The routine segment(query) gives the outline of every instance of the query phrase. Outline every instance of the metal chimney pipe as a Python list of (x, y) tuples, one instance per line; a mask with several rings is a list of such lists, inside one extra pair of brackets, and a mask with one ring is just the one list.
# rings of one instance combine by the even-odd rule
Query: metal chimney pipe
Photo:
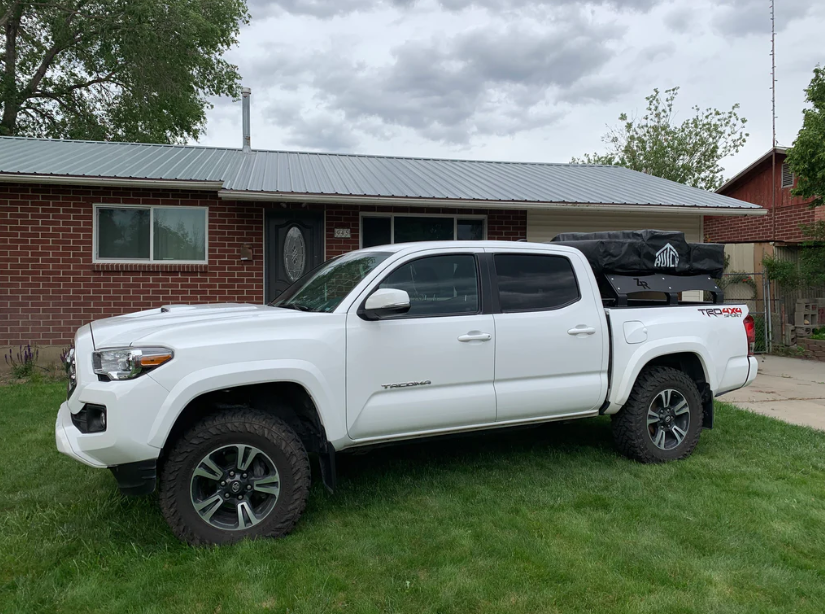
[(243, 135), (242, 152), (251, 152), (250, 118), (250, 101), (251, 89), (245, 86), (242, 90), (242, 103), (243, 125)]

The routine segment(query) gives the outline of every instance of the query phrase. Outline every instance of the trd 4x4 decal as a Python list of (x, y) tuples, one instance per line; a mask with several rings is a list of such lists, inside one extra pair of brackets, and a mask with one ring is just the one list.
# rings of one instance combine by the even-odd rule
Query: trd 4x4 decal
[(739, 307), (726, 307), (724, 308), (700, 308), (699, 311), (704, 313), (708, 317), (741, 317), (743, 316), (743, 310)]

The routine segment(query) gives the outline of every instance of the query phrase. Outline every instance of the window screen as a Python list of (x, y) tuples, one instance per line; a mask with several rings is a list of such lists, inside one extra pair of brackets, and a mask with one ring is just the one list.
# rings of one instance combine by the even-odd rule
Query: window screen
[(456, 226), (457, 233), (456, 240), (484, 240), (484, 220), (480, 219), (458, 219)]
[(409, 294), (411, 307), (405, 317), (429, 317), (472, 314), (479, 312), (478, 285), (475, 256), (457, 254), (422, 258), (401, 266), (390, 274), (379, 287), (405, 290)]
[(175, 260), (198, 261), (205, 260), (205, 250), (206, 222), (204, 209), (165, 208), (156, 208), (153, 212), (153, 222), (154, 260)]
[(562, 307), (577, 301), (580, 297), (576, 278), (571, 263), (567, 258), (559, 256), (500, 254), (495, 256), (495, 265), (498, 284), (500, 305), (502, 312), (538, 311)]

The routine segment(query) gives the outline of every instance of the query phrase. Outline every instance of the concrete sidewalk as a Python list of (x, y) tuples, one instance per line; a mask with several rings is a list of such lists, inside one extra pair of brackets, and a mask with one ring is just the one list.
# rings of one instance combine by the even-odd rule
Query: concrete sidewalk
[(825, 363), (800, 359), (774, 356), (759, 356), (759, 372), (755, 381), (748, 387), (720, 396), (719, 400), (765, 415), (792, 423), (825, 430)]

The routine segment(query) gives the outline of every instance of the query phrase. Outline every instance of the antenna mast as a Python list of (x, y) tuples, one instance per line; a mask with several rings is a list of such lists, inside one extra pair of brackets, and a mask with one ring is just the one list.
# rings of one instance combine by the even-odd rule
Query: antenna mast
[(770, 0), (770, 7), (771, 29), (771, 80), (772, 106), (772, 192), (771, 196), (772, 220), (772, 240), (776, 242), (776, 149), (777, 145), (776, 134), (776, 75), (775, 52), (775, 0)]
[(772, 146), (777, 147), (776, 132), (776, 75), (775, 52), (775, 0), (771, 0), (770, 6), (771, 16), (771, 80), (772, 102)]

